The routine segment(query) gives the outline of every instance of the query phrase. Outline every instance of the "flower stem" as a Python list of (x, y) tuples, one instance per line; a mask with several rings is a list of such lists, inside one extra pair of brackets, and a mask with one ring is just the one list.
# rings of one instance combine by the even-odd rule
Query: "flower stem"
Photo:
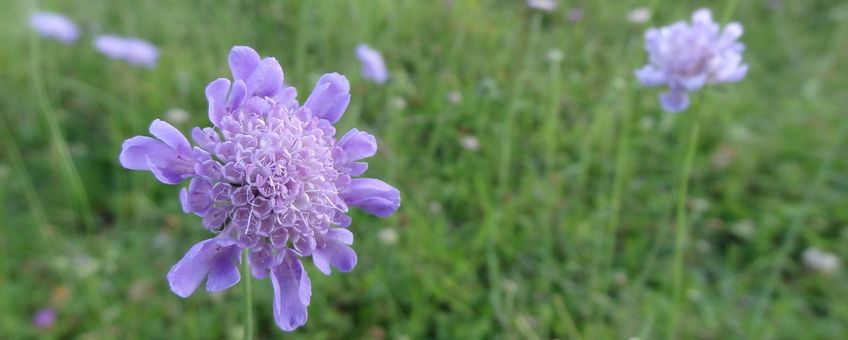
[(253, 340), (254, 328), (253, 306), (252, 295), (252, 279), (250, 271), (248, 258), (249, 250), (244, 248), (242, 266), (243, 272), (242, 274), (244, 290), (245, 314), (245, 323), (244, 340)]
[(683, 307), (683, 293), (685, 284), (684, 271), (685, 248), (688, 235), (687, 215), (686, 206), (688, 191), (690, 177), (699, 136), (700, 126), (700, 122), (698, 113), (695, 109), (694, 122), (690, 134), (680, 178), (680, 186), (677, 203), (676, 212), (675, 241), (675, 248), (673, 258), (673, 284), (672, 288), (673, 296), (673, 309), (671, 318), (669, 338), (677, 338), (679, 316), (685, 313), (681, 310)]

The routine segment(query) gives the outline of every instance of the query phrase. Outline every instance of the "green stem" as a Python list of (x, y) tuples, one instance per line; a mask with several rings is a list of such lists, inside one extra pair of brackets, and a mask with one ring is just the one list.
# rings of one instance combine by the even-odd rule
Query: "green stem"
[[(71, 156), (60, 125), (59, 119), (53, 109), (48, 97), (47, 88), (45, 84), (45, 77), (42, 71), (42, 57), (40, 47), (40, 42), (36, 34), (30, 34), (30, 51), (31, 55), (30, 66), (30, 76), (32, 92), (39, 107), (38, 111), (43, 117), (46, 126), (53, 155), (56, 159), (62, 179), (68, 183), (72, 198), (80, 211), (81, 222), (87, 231), (91, 231), (95, 226), (96, 220), (90, 206), (90, 202), (81, 178)], [(30, 10), (34, 13), (36, 4), (32, 3)]]
[[(623, 109), (618, 123), (617, 140), (614, 171), (609, 207), (611, 216), (608, 221), (607, 229), (606, 252), (604, 253), (602, 272), (612, 273), (616, 247), (618, 229), (619, 225), (622, 203), (622, 196), (626, 180), (630, 149), (630, 119), (632, 112), (632, 108), (629, 110)], [(609, 280), (604, 280), (603, 285), (603, 291), (605, 294), (609, 286)]]
[(243, 279), (245, 307), (245, 327), (244, 340), (253, 340), (254, 330), (253, 303), (252, 294), (252, 276), (251, 276), (248, 258), (249, 253), (249, 249), (244, 249), (243, 256), (242, 267), (243, 271), (242, 275)]
[(669, 334), (671, 338), (677, 338), (678, 324), (679, 317), (684, 313), (680, 310), (683, 308), (683, 293), (685, 285), (684, 271), (685, 247), (688, 236), (688, 230), (686, 204), (688, 196), (689, 180), (692, 168), (700, 131), (700, 123), (697, 111), (700, 110), (695, 110), (694, 122), (690, 134), (680, 178), (680, 191), (679, 189), (676, 211), (675, 242), (675, 249), (673, 259), (673, 287), (672, 285), (674, 307), (672, 313), (671, 321), (669, 325), (670, 330)]
[[(512, 133), (515, 123), (516, 116), (520, 106), (520, 100), (522, 93), (522, 87), (530, 72), (532, 55), (532, 47), (536, 45), (541, 27), (542, 16), (539, 14), (532, 16), (530, 30), (527, 38), (526, 50), (524, 57), (523, 64), (519, 72), (511, 92), (512, 94), (503, 125), (503, 129), (500, 159), (498, 170), (498, 195), (499, 197), (509, 190), (509, 180), (511, 175), (512, 157)], [(516, 42), (520, 46), (522, 41)]]

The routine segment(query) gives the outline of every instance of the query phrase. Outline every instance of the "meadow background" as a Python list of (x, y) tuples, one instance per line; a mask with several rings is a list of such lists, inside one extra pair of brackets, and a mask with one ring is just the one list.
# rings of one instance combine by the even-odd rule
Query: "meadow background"
[[(159, 184), (149, 173), (123, 170), (116, 159), (123, 139), (146, 132), (149, 122), (176, 107), (189, 113), (188, 120), (175, 125), (184, 132), (208, 124), (204, 88), (212, 79), (229, 75), (226, 59), (230, 47), (242, 43), (278, 60), (303, 101), (321, 73), (340, 72), (351, 80), (352, 100), (338, 130), (357, 127), (377, 135), (381, 147), (367, 174), (399, 187), (404, 201), (396, 216), (385, 220), (353, 212), (359, 266), (351, 273), (324, 276), (307, 263), (314, 290), (307, 325), (285, 335), (272, 322), (270, 281), (253, 280), (258, 338), (446, 338), (609, 339), (840, 338), (848, 332), (848, 280), (844, 268), (827, 274), (805, 267), (801, 253), (812, 246), (848, 258), (848, 2), (836, 0), (784, 1), (563, 1), (551, 14), (528, 9), (524, 1), (487, 0), (229, 1), (10, 1), (0, 11), (0, 270), (0, 338), (171, 339), (240, 338), (244, 325), (242, 290), (238, 286), (218, 295), (199, 290), (187, 300), (170, 293), (164, 276), (192, 244), (207, 236), (196, 216), (181, 213), (176, 187)], [(712, 8), (717, 20), (742, 22), (750, 72), (743, 82), (708, 89), (693, 97), (693, 107), (683, 114), (663, 114), (655, 97), (663, 90), (641, 88), (631, 73), (645, 62), (641, 36), (646, 28), (686, 19), (699, 7)], [(159, 45), (162, 57), (152, 71), (105, 58), (90, 47), (94, 32), (138, 36)], [(696, 120), (701, 127), (686, 199), (689, 236), (683, 240), (684, 280), (674, 283), (675, 217), (685, 147)], [(28, 26), (28, 15), (36, 9), (60, 12), (77, 22), (86, 33), (71, 47), (39, 37)], [(353, 48), (362, 41), (383, 52), (392, 78), (383, 87), (363, 80)], [(56, 325), (43, 331), (32, 326), (31, 315), (45, 306), (58, 310)], [(652, 21), (637, 25), (626, 20), (627, 12), (642, 5), (653, 9)], [(573, 8), (583, 10), (579, 22), (568, 19)]]

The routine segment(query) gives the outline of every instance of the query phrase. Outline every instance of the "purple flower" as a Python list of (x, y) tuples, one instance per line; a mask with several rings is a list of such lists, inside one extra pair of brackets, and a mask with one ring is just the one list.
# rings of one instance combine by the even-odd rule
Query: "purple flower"
[(47, 307), (40, 310), (35, 313), (32, 318), (32, 322), (35, 327), (41, 329), (46, 329), (51, 328), (54, 324), (57, 318), (57, 314), (55, 309), (51, 307)]
[(97, 50), (111, 59), (122, 60), (130, 64), (145, 67), (151, 70), (155, 65), (159, 56), (159, 52), (157, 48), (149, 42), (135, 38), (129, 38), (112, 35), (102, 35), (95, 38), (94, 46)]
[(277, 325), (286, 332), (305, 325), (311, 294), (311, 284), (301, 260), (309, 256), (321, 273), (330, 274), (333, 268), (346, 273), (355, 267), (358, 258), (352, 248), (353, 234), (347, 229), (350, 224), (349, 207), (357, 207), (376, 216), (385, 217), (394, 213), (400, 206), (400, 195), (397, 189), (377, 179), (352, 178), (363, 174), (369, 166), (362, 160), (376, 154), (377, 142), (374, 136), (354, 128), (336, 140), (334, 123), (340, 119), (350, 101), (349, 84), (345, 77), (335, 73), (322, 76), (303, 106), (297, 103), (295, 89), (284, 85), (283, 71), (275, 58), (261, 58), (252, 48), (237, 46), (231, 50), (228, 60), (234, 79), (217, 79), (206, 87), (211, 127), (193, 129), (191, 136), (196, 145), (192, 146), (178, 130), (164, 121), (156, 120), (150, 125), (150, 133), (155, 137), (135, 136), (124, 142), (119, 160), (128, 169), (150, 171), (159, 181), (168, 184), (190, 183), (179, 192), (183, 211), (202, 217), (202, 226), (216, 236), (195, 244), (167, 275), (172, 292), (182, 297), (189, 297), (205, 279), (208, 292), (224, 290), (240, 282), (240, 253), (247, 248), (250, 271), (255, 278), (270, 277), (274, 290), (274, 315)]
[(558, 5), (558, 0), (527, 0), (527, 6), (531, 8), (550, 12), (554, 10)]
[(689, 106), (689, 92), (697, 91), (705, 85), (735, 82), (743, 79), (749, 67), (742, 62), (743, 44), (737, 41), (743, 32), (742, 26), (735, 22), (727, 24), (723, 29), (712, 20), (711, 12), (707, 9), (701, 9), (692, 14), (692, 23), (678, 22), (666, 27), (649, 29), (645, 35), (645, 47), (649, 57), (649, 64), (637, 70), (635, 74), (639, 81), (646, 86), (668, 86), (668, 91), (660, 95), (660, 100), (664, 109), (670, 112), (681, 112)]
[(376, 50), (372, 49), (367, 45), (362, 43), (357, 45), (356, 50), (356, 54), (362, 65), (362, 73), (364, 78), (376, 82), (374, 83), (383, 84), (388, 80), (388, 72), (381, 54)]
[(35, 30), (44, 37), (54, 39), (67, 44), (75, 42), (80, 37), (80, 32), (77, 26), (68, 18), (56, 13), (40, 12), (35, 12), (30, 17), (30, 23), (33, 29)]
[(574, 22), (578, 22), (582, 20), (584, 16), (584, 11), (580, 8), (573, 8), (569, 10), (567, 17), (569, 21)]

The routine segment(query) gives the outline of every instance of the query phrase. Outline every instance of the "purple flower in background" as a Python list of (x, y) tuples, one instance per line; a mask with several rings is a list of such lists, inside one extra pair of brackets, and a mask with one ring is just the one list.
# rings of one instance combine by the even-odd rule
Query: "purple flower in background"
[(252, 275), (258, 278), (270, 277), (274, 290), (273, 310), (277, 325), (287, 332), (305, 324), (312, 286), (300, 259), (310, 257), (321, 273), (330, 274), (333, 267), (342, 272), (348, 272), (356, 266), (357, 256), (350, 246), (353, 240), (348, 213), (349, 207), (356, 207), (383, 218), (394, 213), (400, 205), (400, 195), (397, 189), (377, 179), (353, 177), (362, 175), (369, 166), (363, 161), (377, 152), (376, 137), (354, 128), (337, 140), (334, 125), (341, 117), (350, 102), (349, 83), (345, 77), (335, 73), (322, 75), (304, 105), (297, 104), (295, 88), (285, 86), (283, 71), (275, 58), (261, 58), (253, 48), (238, 46), (230, 50), (229, 61), (234, 80), (221, 78), (210, 83), (206, 89), (211, 127), (193, 129), (191, 135), (197, 146), (192, 146), (185, 136), (168, 123), (156, 119), (150, 126), (151, 137), (137, 136), (124, 142), (119, 159), (122, 165), (128, 169), (150, 171), (164, 184), (178, 184), (188, 180), (188, 185), (179, 192), (183, 210), (202, 217), (202, 225), (216, 236), (195, 244), (167, 275), (172, 291), (182, 297), (189, 297), (205, 278), (207, 291), (223, 291), (240, 281), (239, 265), (243, 248), (249, 251), (248, 259)]
[(574, 22), (578, 22), (582, 20), (584, 16), (584, 11), (580, 8), (573, 8), (569, 10), (567, 17), (569, 21)]
[(46, 329), (51, 328), (54, 324), (57, 318), (57, 314), (54, 308), (48, 307), (40, 310), (35, 313), (32, 318), (32, 322), (35, 327), (41, 329)]
[(558, 0), (527, 0), (527, 6), (531, 8), (550, 12), (554, 10), (558, 5)]
[(664, 109), (670, 112), (681, 112), (689, 106), (689, 92), (697, 91), (705, 85), (735, 82), (743, 79), (749, 67), (742, 62), (743, 44), (737, 41), (744, 31), (742, 25), (735, 22), (727, 24), (723, 29), (712, 20), (711, 12), (707, 9), (701, 9), (692, 14), (692, 23), (678, 22), (666, 27), (649, 29), (645, 35), (645, 47), (649, 57), (649, 64), (637, 70), (635, 74), (639, 81), (646, 86), (668, 86), (668, 91), (660, 95), (660, 100)]
[(75, 42), (80, 37), (80, 32), (77, 26), (68, 18), (55, 13), (41, 12), (35, 12), (30, 17), (30, 23), (33, 29), (34, 29), (44, 37), (51, 38), (67, 44)]
[(96, 49), (111, 59), (122, 60), (134, 65), (141, 66), (152, 69), (155, 65), (159, 55), (158, 49), (152, 44), (146, 41), (135, 38), (129, 38), (112, 35), (102, 35), (95, 38), (94, 44)]
[(362, 65), (362, 73), (364, 78), (374, 81), (375, 83), (382, 84), (388, 80), (388, 71), (385, 65), (382, 55), (378, 51), (371, 48), (367, 45), (362, 43), (357, 45), (356, 50), (356, 54)]

